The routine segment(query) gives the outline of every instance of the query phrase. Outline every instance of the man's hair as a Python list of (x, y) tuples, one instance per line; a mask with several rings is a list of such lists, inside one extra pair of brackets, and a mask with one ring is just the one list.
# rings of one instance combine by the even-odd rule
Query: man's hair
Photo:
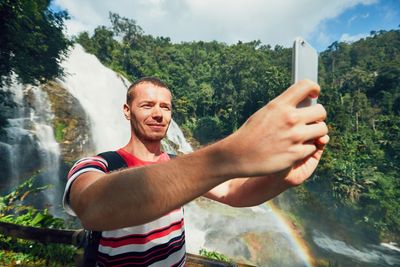
[(132, 84), (130, 86), (127, 91), (126, 102), (128, 105), (133, 101), (134, 95), (134, 88), (140, 84), (145, 83), (149, 83), (156, 86), (165, 88), (169, 90), (168, 86), (162, 81), (158, 78), (149, 76), (150, 77), (144, 77), (139, 79)]

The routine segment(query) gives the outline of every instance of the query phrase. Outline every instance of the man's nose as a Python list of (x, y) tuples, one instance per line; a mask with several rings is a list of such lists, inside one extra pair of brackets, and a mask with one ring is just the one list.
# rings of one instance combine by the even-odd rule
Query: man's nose
[(154, 106), (152, 112), (152, 117), (155, 118), (159, 119), (161, 118), (162, 120), (163, 115), (161, 107), (157, 106)]

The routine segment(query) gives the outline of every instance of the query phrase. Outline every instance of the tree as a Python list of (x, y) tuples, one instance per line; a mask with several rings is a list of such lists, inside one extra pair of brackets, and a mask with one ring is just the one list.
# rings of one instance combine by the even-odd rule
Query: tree
[(24, 83), (34, 83), (41, 82), (55, 78), (63, 72), (59, 62), (65, 54), (70, 43), (63, 33), (64, 20), (68, 19), (68, 15), (65, 11), (55, 12), (49, 9), (50, 0), (3, 0), (0, 4), (0, 86), (4, 86), (6, 82), (9, 82), (9, 78), (12, 71), (16, 74), (19, 80)]
[(113, 31), (116, 35), (117, 36), (121, 36), (124, 44), (126, 44), (131, 48), (135, 48), (136, 45), (137, 47), (137, 42), (144, 33), (141, 27), (137, 24), (135, 20), (129, 19), (124, 17), (120, 17), (118, 14), (110, 12), (109, 15), (110, 20), (112, 24), (112, 27)]
[(400, 96), (400, 64), (390, 64), (380, 69), (376, 78), (374, 86), (370, 88), (367, 92), (368, 96), (373, 99), (375, 103), (379, 103), (387, 114), (391, 114), (396, 112), (399, 108), (397, 103), (396, 105), (396, 101)]

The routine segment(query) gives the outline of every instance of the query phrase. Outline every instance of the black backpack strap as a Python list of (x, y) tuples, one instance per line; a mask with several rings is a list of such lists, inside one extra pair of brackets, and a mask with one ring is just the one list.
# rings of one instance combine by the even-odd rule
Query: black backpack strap
[(102, 231), (98, 231), (84, 230), (85, 232), (85, 240), (83, 245), (84, 249), (83, 265), (81, 266), (88, 267), (94, 267), (96, 266), (98, 250), (99, 245)]
[[(85, 230), (85, 238), (83, 246), (84, 246), (84, 266), (87, 267), (96, 266), (96, 261), (98, 252), (98, 248), (102, 232), (101, 231), (97, 231)], [(127, 168), (127, 165), (125, 161), (117, 152), (113, 151), (107, 151), (109, 152), (104, 152), (97, 155), (107, 160), (108, 166), (108, 170), (109, 172), (125, 168)]]
[(128, 167), (124, 159), (115, 151), (106, 151), (108, 152), (104, 152), (97, 155), (100, 156), (106, 160), (108, 164), (108, 169), (110, 172), (116, 170), (117, 170)]
[(171, 159), (177, 157), (177, 156), (178, 155), (174, 154), (167, 153), (168, 155)]

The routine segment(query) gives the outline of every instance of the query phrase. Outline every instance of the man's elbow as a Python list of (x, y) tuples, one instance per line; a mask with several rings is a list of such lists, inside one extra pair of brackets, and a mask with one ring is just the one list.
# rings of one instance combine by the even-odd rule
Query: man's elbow
[(242, 201), (233, 196), (229, 195), (223, 195), (216, 198), (209, 198), (223, 204), (227, 205), (234, 208), (238, 208), (249, 207), (245, 201)]
[(95, 231), (104, 231), (108, 229), (102, 229), (104, 228), (97, 224), (98, 221), (90, 219), (90, 218), (87, 219), (83, 217), (81, 219), (80, 217), (81, 224), (84, 229)]
[(99, 228), (101, 228), (99, 224), (102, 220), (96, 215), (96, 213), (92, 203), (85, 198), (79, 198), (81, 199), (75, 201), (71, 201), (71, 204), (72, 208), (76, 214), (80, 221), (84, 229), (97, 231), (101, 231), (104, 230)]
[(270, 199), (258, 199), (249, 197), (245, 198), (233, 197), (234, 196), (230, 197), (227, 197), (223, 200), (225, 201), (224, 203), (232, 207), (237, 208), (244, 208), (257, 206), (263, 204)]
[(98, 220), (95, 219), (93, 215), (92, 216), (89, 212), (83, 211), (81, 211), (76, 213), (84, 229), (96, 231), (101, 231), (104, 229), (100, 229), (98, 225), (97, 224)]
[(231, 200), (232, 201), (227, 201), (227, 203), (226, 204), (234, 208), (244, 208), (254, 206), (254, 205), (249, 204), (243, 201), (239, 201)]

